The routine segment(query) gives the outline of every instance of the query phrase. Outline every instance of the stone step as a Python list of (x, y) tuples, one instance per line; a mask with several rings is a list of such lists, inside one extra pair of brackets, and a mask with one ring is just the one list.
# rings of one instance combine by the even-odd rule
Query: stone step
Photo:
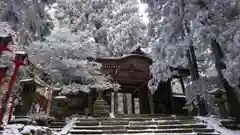
[(51, 126), (52, 125), (57, 126), (61, 126), (66, 124), (66, 122), (64, 121), (54, 121), (49, 124)]
[(196, 121), (200, 121), (196, 119), (169, 119), (153, 118), (137, 118), (139, 119), (135, 118), (130, 119), (126, 118), (121, 118), (123, 119), (119, 118), (110, 118), (106, 117), (104, 118), (99, 118), (101, 119), (97, 118), (92, 119), (90, 118), (88, 119), (80, 118), (76, 120), (81, 121), (141, 121), (139, 122), (146, 121), (175, 121), (173, 120), (178, 121), (189, 121), (193, 120)]
[(162, 114), (115, 114), (115, 117), (119, 117), (123, 118), (130, 117), (130, 118), (137, 117), (165, 117), (170, 115)]
[(111, 119), (113, 120), (108, 120), (96, 121), (98, 120), (92, 121), (93, 120), (88, 121), (88, 120), (77, 121), (74, 123), (78, 126), (98, 126), (99, 124), (104, 125), (161, 125), (178, 124), (192, 124), (197, 122), (193, 120), (166, 120), (150, 121), (134, 121), (122, 120), (118, 120), (118, 121)]
[(116, 134), (133, 133), (193, 133), (194, 130), (198, 131), (198, 128), (178, 128), (176, 129), (153, 129), (137, 130), (120, 129), (110, 130), (85, 130), (87, 129), (78, 130), (74, 129), (69, 132), (72, 134)]
[(122, 120), (135, 121), (139, 121), (154, 120), (193, 120), (194, 118), (195, 117), (187, 116), (175, 116), (177, 117), (171, 116), (165, 116), (161, 117), (128, 117), (124, 118), (118, 117), (114, 118), (106, 117), (102, 117), (87, 119), (83, 118), (79, 118), (79, 120), (89, 121), (104, 120), (117, 120), (115, 121)]
[(16, 116), (13, 118), (18, 119), (22, 119), (26, 118), (27, 119), (31, 119), (31, 117), (27, 116), (23, 116), (25, 115), (21, 116)]
[(61, 128), (50, 128), (52, 131), (59, 132), (63, 129)]
[(206, 128), (194, 128), (193, 131), (196, 132), (202, 132), (207, 133), (211, 132), (211, 133), (215, 131), (214, 129)]
[(114, 129), (166, 129), (171, 128), (169, 129), (178, 128), (204, 128), (208, 127), (204, 124), (179, 124), (175, 125), (146, 125), (148, 126), (142, 125), (108, 125), (92, 126), (73, 126), (73, 129), (80, 129), (97, 130)]
[(115, 117), (118, 118), (154, 118), (156, 117), (167, 118), (171, 117), (176, 118), (176, 117), (183, 118), (188, 118), (186, 117), (191, 118), (193, 118), (193, 116), (179, 115), (173, 115), (159, 114), (115, 114)]
[[(176, 133), (178, 134), (174, 133), (166, 133), (168, 134), (164, 133), (157, 133), (157, 135), (197, 135), (197, 133)], [(156, 133), (140, 133), (142, 134), (134, 133), (130, 133), (132, 134), (129, 133), (127, 134), (120, 134), (123, 135), (156, 135)], [(117, 135), (115, 134), (104, 134), (107, 135)], [(90, 134), (83, 134), (86, 135), (92, 135)]]
[(50, 123), (49, 126), (50, 129), (56, 132), (60, 132), (62, 129), (66, 124), (66, 122), (64, 121), (54, 121)]
[(132, 125), (163, 125), (178, 124), (192, 124), (197, 123), (197, 121), (191, 120), (160, 120), (156, 121), (130, 121), (129, 124)]
[(48, 127), (53, 128), (62, 128), (66, 125), (61, 126), (57, 125), (51, 125)]
[(222, 134), (216, 133), (211, 133), (199, 132), (201, 133), (197, 133), (197, 135), (220, 135)]

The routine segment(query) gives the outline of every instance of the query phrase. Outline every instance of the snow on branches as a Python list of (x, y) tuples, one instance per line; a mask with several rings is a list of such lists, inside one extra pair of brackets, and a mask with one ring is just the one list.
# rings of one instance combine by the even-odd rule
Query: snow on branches
[(31, 62), (35, 64), (40, 68), (50, 74), (54, 82), (62, 85), (63, 91), (64, 93), (81, 91), (88, 92), (93, 88), (100, 90), (110, 89), (116, 87), (120, 87), (113, 83), (112, 84), (112, 79), (101, 72), (101, 64), (91, 61), (87, 60), (88, 57), (94, 57), (99, 55), (103, 51), (100, 43), (96, 43), (93, 34), (94, 27), (93, 24), (86, 22), (82, 22), (81, 27), (76, 27), (82, 30), (74, 30), (80, 13), (85, 13), (79, 9), (76, 8), (80, 6), (79, 4), (85, 4), (76, 2), (90, 2), (88, 1), (68, 1), (66, 5), (66, 3), (61, 3), (64, 1), (60, 1), (51, 8), (52, 12), (53, 20), (55, 27), (52, 31), (50, 36), (46, 37), (46, 41), (36, 41), (31, 44), (27, 49), (29, 54), (29, 58)]
[[(226, 64), (226, 69), (222, 70), (223, 76), (233, 88), (239, 86), (239, 79), (240, 75), (239, 64), (239, 41), (240, 34), (239, 30), (240, 6), (240, 2), (236, 0), (195, 0), (191, 1), (187, 0), (169, 0), (161, 1), (151, 0), (147, 2), (151, 8), (149, 11), (150, 18), (155, 30), (155, 32), (150, 43), (152, 51), (152, 57), (154, 62), (151, 68), (153, 79), (149, 82), (150, 88), (156, 88), (157, 82), (170, 78), (172, 74), (168, 69), (170, 65), (174, 67), (186, 64), (183, 56), (186, 49), (190, 42), (193, 45), (196, 53), (197, 61), (201, 77), (207, 77), (211, 78), (218, 75), (214, 69), (215, 62), (210, 44), (212, 39), (215, 39), (220, 45), (225, 57), (221, 60)], [(155, 13), (154, 8), (161, 12)]]
[(2, 7), (0, 11), (0, 21), (4, 22), (8, 22), (17, 33), (18, 39), (18, 43), (22, 45), (29, 45), (32, 41), (37, 40), (43, 40), (45, 36), (49, 34), (53, 26), (48, 15), (45, 10), (46, 5), (54, 2), (53, 0), (49, 0), (45, 1), (41, 0), (31, 0), (33, 1), (25, 0), (5, 0), (1, 1), (0, 6)]
[(129, 53), (132, 48), (137, 45), (141, 45), (144, 41), (144, 32), (146, 27), (141, 18), (138, 11), (139, 8), (137, 0), (128, 1), (112, 0), (104, 1), (106, 0), (74, 0), (66, 2), (57, 2), (57, 6), (55, 6), (56, 14), (56, 18), (60, 20), (61, 18), (59, 25), (63, 27), (68, 25), (72, 32), (81, 32), (87, 36), (92, 38), (96, 47), (99, 48), (98, 55), (111, 56), (120, 56), (124, 54)]
[[(189, 39), (184, 39), (183, 27), (182, 20), (182, 16), (179, 12), (180, 6), (179, 2), (174, 0), (169, 0), (165, 3), (162, 3), (162, 5), (158, 5), (161, 7), (161, 14), (155, 15), (154, 19), (155, 23), (155, 34), (150, 43), (150, 45), (152, 52), (153, 65), (151, 67), (151, 72), (153, 76), (153, 79), (149, 82), (149, 86), (152, 90), (156, 89), (158, 82), (162, 81), (166, 81), (171, 78), (173, 74), (170, 70), (170, 66), (173, 67), (186, 66), (187, 62), (185, 56), (185, 52), (189, 44)], [(158, 18), (158, 20), (155, 19)]]

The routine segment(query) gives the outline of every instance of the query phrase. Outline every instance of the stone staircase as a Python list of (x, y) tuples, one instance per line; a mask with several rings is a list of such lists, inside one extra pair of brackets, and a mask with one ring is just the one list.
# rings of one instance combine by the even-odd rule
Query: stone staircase
[(67, 123), (63, 120), (61, 121), (54, 121), (50, 123), (49, 122), (49, 127), (52, 131), (56, 132), (60, 132), (66, 124)]
[(145, 133), (148, 134), (152, 133), (156, 133), (159, 135), (169, 135), (173, 134), (178, 135), (220, 135), (213, 130), (215, 129), (208, 128), (206, 124), (202, 123), (198, 120), (192, 117), (188, 116), (174, 116), (152, 115), (119, 115), (115, 117), (117, 118), (109, 118), (103, 117), (87, 119), (81, 118), (77, 119), (74, 123), (70, 131), (68, 132), (72, 135), (91, 134), (141, 134)]

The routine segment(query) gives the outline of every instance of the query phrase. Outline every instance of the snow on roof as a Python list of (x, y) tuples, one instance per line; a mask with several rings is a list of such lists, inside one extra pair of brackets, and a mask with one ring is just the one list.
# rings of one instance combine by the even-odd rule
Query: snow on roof
[(124, 55), (121, 57), (98, 57), (95, 59), (107, 59), (118, 60), (130, 57), (134, 56), (147, 58), (148, 59), (152, 59), (150, 57), (146, 55), (132, 54), (126, 54), (128, 55)]
[(80, 92), (85, 93), (89, 93), (90, 92), (89, 85), (74, 84), (73, 84), (66, 86), (62, 86), (62, 90), (61, 93), (66, 94), (73, 94), (82, 93)]
[(33, 79), (31, 78), (27, 78), (29, 79), (23, 79), (19, 81), (21, 83), (33, 81)]
[(150, 50), (149, 48), (145, 48), (137, 47), (138, 48), (134, 48), (129, 54), (126, 54), (121, 57), (98, 57), (95, 59), (108, 59), (117, 60), (127, 58), (132, 56), (143, 57), (148, 58), (146, 59), (151, 59), (151, 58), (150, 54), (149, 56)]
[(26, 54), (26, 52), (22, 51), (16, 51), (15, 54)]
[(223, 89), (218, 88), (214, 88), (214, 89), (208, 92), (211, 94), (224, 93), (225, 93), (227, 92)]
[(53, 98), (57, 99), (67, 99), (67, 97), (65, 96), (57, 96)]
[(173, 97), (186, 98), (186, 96), (181, 94), (173, 94)]

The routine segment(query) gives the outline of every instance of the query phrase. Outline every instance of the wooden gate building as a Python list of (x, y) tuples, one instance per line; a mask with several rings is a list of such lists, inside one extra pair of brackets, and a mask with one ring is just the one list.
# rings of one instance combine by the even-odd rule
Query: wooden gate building
[[(127, 107), (129, 103), (127, 103), (126, 93), (131, 94), (132, 113), (135, 113), (135, 107), (134, 109), (135, 104), (134, 99), (138, 97), (140, 114), (159, 113), (163, 113), (159, 111), (159, 106), (164, 107), (165, 111), (164, 113), (173, 113), (176, 111), (174, 107), (173, 93), (172, 93), (170, 81), (164, 82), (159, 83), (158, 90), (152, 95), (149, 90), (147, 86), (148, 82), (151, 78), (149, 67), (152, 63), (152, 59), (143, 53), (139, 47), (138, 49), (134, 51), (130, 54), (122, 57), (108, 57), (104, 58), (104, 57), (94, 59), (98, 62), (102, 63), (103, 67), (102, 69), (105, 74), (112, 76), (114, 80), (118, 82), (121, 86), (121, 90), (118, 92), (123, 93), (123, 107), (124, 113), (127, 113)], [(178, 71), (178, 76), (175, 76), (175, 78), (180, 78), (184, 76), (188, 76), (189, 74), (188, 70), (184, 69), (172, 69)], [(114, 110), (117, 114), (118, 103), (117, 92), (114, 92)], [(110, 96), (106, 100), (111, 104)], [(109, 90), (109, 93), (106, 95), (111, 95)]]

